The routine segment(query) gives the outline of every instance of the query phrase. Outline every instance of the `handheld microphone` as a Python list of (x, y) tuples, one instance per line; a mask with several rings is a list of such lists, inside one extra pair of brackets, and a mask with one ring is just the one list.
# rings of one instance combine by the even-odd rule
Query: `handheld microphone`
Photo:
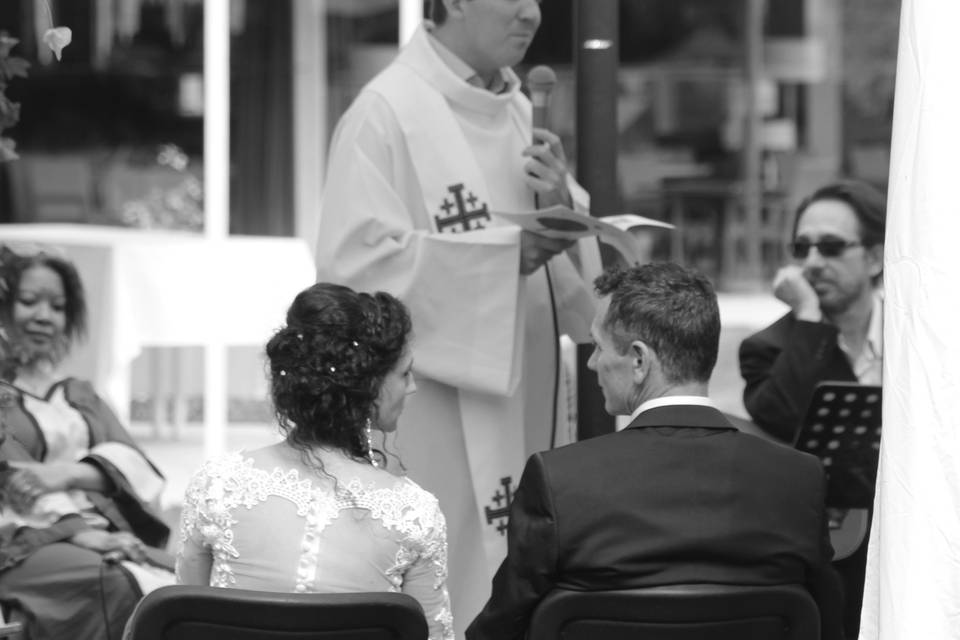
[(548, 66), (540, 65), (532, 68), (527, 74), (527, 84), (532, 104), (532, 123), (534, 128), (547, 128), (547, 114), (551, 93), (557, 81), (556, 73)]
[[(531, 68), (527, 75), (527, 85), (532, 105), (532, 128), (547, 128), (547, 113), (551, 95), (557, 81), (556, 73), (549, 67), (542, 64)], [(556, 299), (548, 262), (543, 264), (549, 296), (554, 336), (554, 362), (555, 366), (553, 392), (551, 434), (550, 448), (556, 446), (557, 424), (557, 407), (559, 395), (561, 359), (560, 346), (560, 333), (558, 324)], [(540, 209), (540, 201), (538, 193), (534, 193), (535, 208)]]
[[(539, 65), (532, 68), (527, 75), (527, 85), (532, 105), (532, 128), (547, 128), (547, 115), (551, 94), (557, 81), (556, 73), (549, 67), (544, 65)], [(557, 407), (559, 395), (561, 359), (560, 346), (560, 335), (557, 314), (557, 307), (550, 269), (550, 264), (547, 262), (543, 264), (547, 288), (549, 294), (552, 322), (554, 334), (554, 362), (555, 366), (553, 392), (551, 434), (550, 445), (552, 449), (556, 445), (557, 425)], [(534, 192), (534, 201), (536, 210), (541, 208), (539, 195)]]

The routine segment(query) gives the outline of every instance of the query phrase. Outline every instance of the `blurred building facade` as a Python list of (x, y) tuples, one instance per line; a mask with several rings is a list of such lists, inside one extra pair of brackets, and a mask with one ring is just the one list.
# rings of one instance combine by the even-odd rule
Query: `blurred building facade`
[[(29, 78), (14, 81), (7, 92), (22, 105), (21, 124), (12, 131), (23, 159), (0, 168), (0, 222), (64, 221), (141, 227), (199, 229), (203, 223), (203, 1), (197, 0), (51, 1), (56, 20), (73, 28), (74, 41), (58, 64), (36, 43), (44, 25), (40, 0), (6, 0), (0, 4), (0, 29), (21, 39), (15, 52), (33, 62)], [(749, 0), (620, 0), (620, 60), (617, 103), (618, 181), (623, 209), (661, 218), (684, 215), (684, 245), (679, 256), (718, 277), (732, 247), (712, 247), (723, 234), (737, 236), (735, 216), (724, 220), (723, 203), (736, 198), (744, 136), (746, 8)], [(390, 60), (397, 47), (401, 0), (231, 0), (231, 234), (301, 235), (311, 243), (329, 134), (338, 118), (365, 81)], [(766, 0), (763, 4), (762, 66), (755, 91), (760, 120), (761, 184), (770, 201), (788, 212), (764, 212), (773, 226), (763, 258), (766, 271), (779, 261), (780, 227), (798, 196), (838, 174), (859, 176), (884, 185), (889, 151), (900, 0)], [(567, 141), (569, 158), (575, 157), (572, 0), (558, 0), (543, 6), (544, 23), (524, 65), (551, 63), (561, 76), (550, 119)], [(671, 254), (664, 238), (658, 241), (663, 255)]]
[[(654, 257), (673, 258), (703, 269), (722, 289), (764, 289), (781, 260), (794, 204), (817, 185), (840, 175), (861, 177), (885, 187), (890, 142), (900, 0), (619, 0), (619, 64), (616, 89), (617, 197), (621, 209), (678, 223), (677, 232), (655, 232), (649, 239)], [(5, 133), (16, 139), (21, 160), (0, 164), (0, 239), (3, 223), (63, 222), (199, 232), (204, 224), (203, 0), (50, 0), (54, 21), (71, 27), (75, 38), (58, 63), (37, 42), (47, 23), (43, 0), (0, 1), (0, 29), (21, 40), (13, 52), (31, 61), (30, 77), (12, 81), (6, 93), (22, 107), (20, 125)], [(405, 0), (230, 0), (230, 234), (301, 237), (313, 246), (328, 142), (336, 122), (362, 86), (396, 54)], [(617, 0), (553, 0), (542, 5), (543, 25), (519, 73), (536, 64), (550, 64), (560, 77), (550, 112), (551, 125), (564, 137), (568, 159), (576, 158), (573, 2), (613, 2)], [(759, 130), (753, 135), (762, 197), (758, 231), (747, 230), (743, 209), (745, 118), (747, 110), (748, 10), (754, 1), (762, 8), (758, 75), (752, 79)], [(259, 399), (242, 412), (263, 419), (264, 382), (248, 366), (230, 367), (232, 395)], [(200, 367), (180, 366), (185, 389), (200, 387)], [(747, 240), (759, 242), (758, 264), (749, 264)]]

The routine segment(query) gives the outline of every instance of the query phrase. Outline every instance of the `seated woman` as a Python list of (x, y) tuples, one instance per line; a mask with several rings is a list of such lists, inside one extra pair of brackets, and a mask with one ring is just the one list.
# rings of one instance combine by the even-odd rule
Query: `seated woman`
[(147, 589), (174, 582), (171, 570), (158, 570), (147, 561), (163, 563), (163, 553), (148, 546), (163, 547), (170, 530), (152, 514), (149, 504), (158, 500), (165, 480), (136, 445), (111, 411), (86, 381), (59, 376), (57, 368), (75, 340), (84, 334), (86, 315), (83, 288), (74, 265), (59, 256), (42, 252), (22, 256), (0, 245), (0, 502), (0, 602), (24, 625), (26, 638), (119, 638), (135, 604)]
[(371, 430), (394, 431), (407, 394), (414, 392), (409, 345), (410, 317), (399, 300), (385, 293), (365, 294), (337, 285), (318, 283), (297, 295), (287, 313), (287, 326), (277, 331), (266, 346), (273, 405), (285, 441), (257, 450), (229, 454), (206, 462), (189, 483), (181, 519), (182, 548), (177, 557), (178, 582), (270, 591), (309, 592), (349, 592), (394, 591), (412, 594), (424, 608), (432, 640), (454, 638), (446, 583), (446, 524), (436, 498), (407, 478), (394, 476), (383, 468), (383, 453), (373, 448)]

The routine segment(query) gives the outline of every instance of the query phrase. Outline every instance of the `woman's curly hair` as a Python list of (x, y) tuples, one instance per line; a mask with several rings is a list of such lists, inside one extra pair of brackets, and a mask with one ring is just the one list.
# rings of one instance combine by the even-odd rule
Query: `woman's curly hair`
[(287, 312), (287, 325), (276, 332), (266, 346), (273, 406), (280, 427), (291, 445), (306, 454), (317, 445), (337, 448), (357, 459), (366, 459), (369, 451), (365, 430), (368, 419), (375, 420), (378, 412), (377, 402), (384, 378), (398, 363), (406, 351), (411, 331), (410, 315), (402, 302), (386, 292), (359, 293), (345, 286), (327, 283), (317, 283), (298, 294)]

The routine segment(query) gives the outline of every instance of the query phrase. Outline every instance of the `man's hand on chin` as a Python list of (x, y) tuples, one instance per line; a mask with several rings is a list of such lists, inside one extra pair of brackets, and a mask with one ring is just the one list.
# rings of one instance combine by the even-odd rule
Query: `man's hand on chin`
[(773, 289), (775, 297), (789, 305), (796, 319), (812, 322), (821, 322), (823, 318), (818, 295), (811, 285), (804, 276), (802, 268), (797, 265), (788, 265), (778, 270), (773, 282)]

